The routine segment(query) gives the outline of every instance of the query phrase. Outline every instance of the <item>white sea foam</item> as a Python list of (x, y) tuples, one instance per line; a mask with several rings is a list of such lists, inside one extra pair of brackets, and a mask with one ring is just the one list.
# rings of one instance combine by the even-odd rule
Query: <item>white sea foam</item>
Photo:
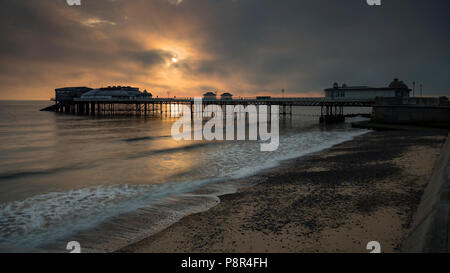
[[(23, 200), (0, 205), (0, 241), (18, 245), (34, 247), (45, 244), (99, 224), (106, 221), (112, 217), (127, 213), (151, 206), (160, 210), (164, 208), (171, 210), (173, 214), (165, 210), (164, 215), (172, 217), (165, 221), (158, 221), (168, 224), (179, 219), (188, 213), (189, 209), (176, 209), (176, 206), (166, 206), (163, 202), (177, 202), (171, 197), (182, 196), (208, 185), (214, 184), (218, 185), (232, 178), (240, 178), (248, 176), (267, 168), (274, 167), (282, 161), (323, 150), (368, 132), (364, 130), (341, 130), (337, 131), (310, 131), (282, 136), (279, 150), (273, 153), (261, 153), (256, 142), (255, 149), (243, 149), (238, 143), (228, 144), (218, 152), (214, 149), (203, 155), (212, 164), (206, 169), (208, 178), (196, 180), (189, 180), (153, 185), (133, 185), (99, 186), (74, 190), (66, 192), (56, 192), (39, 195)], [(216, 190), (214, 194), (221, 194), (220, 190)], [(227, 192), (235, 190), (228, 187)], [(187, 203), (193, 208), (193, 203)]]
[[(209, 157), (208, 161), (211, 165), (215, 164), (214, 168), (207, 169), (210, 175), (217, 177), (242, 178), (256, 173), (265, 169), (277, 166), (280, 162), (324, 150), (330, 148), (335, 145), (351, 140), (356, 137), (369, 132), (368, 130), (340, 130), (338, 131), (310, 131), (293, 134), (281, 137), (279, 149), (277, 151), (269, 153), (261, 152), (257, 149), (256, 144), (254, 149), (244, 149), (235, 143), (227, 144), (227, 147), (223, 149), (218, 153), (213, 151), (209, 154), (204, 154), (205, 157)], [(235, 165), (229, 163), (235, 161)], [(213, 174), (211, 169), (217, 172)]]
[(0, 206), (0, 240), (27, 246), (34, 246), (38, 244), (48, 237), (56, 237), (64, 233), (92, 222), (94, 218), (101, 219), (109, 216), (112, 209), (117, 209), (117, 205), (133, 199), (149, 191), (150, 186), (126, 186), (101, 186), (74, 190), (67, 192), (56, 192), (36, 196), (20, 201), (11, 202)]
[[(114, 216), (137, 210), (140, 208), (159, 205), (160, 210), (169, 202), (175, 200), (169, 197), (183, 196), (187, 193), (192, 192), (204, 186), (219, 181), (217, 180), (199, 180), (197, 181), (187, 181), (176, 183), (166, 183), (159, 185), (134, 185), (112, 186), (100, 186), (62, 192), (55, 192), (36, 196), (20, 201), (16, 201), (0, 205), (0, 243), (4, 243), (29, 247), (36, 247), (70, 235), (80, 231), (94, 226)], [(214, 191), (217, 195), (234, 192), (229, 188)], [(173, 209), (173, 213), (165, 211), (165, 215), (177, 216), (181, 213)]]

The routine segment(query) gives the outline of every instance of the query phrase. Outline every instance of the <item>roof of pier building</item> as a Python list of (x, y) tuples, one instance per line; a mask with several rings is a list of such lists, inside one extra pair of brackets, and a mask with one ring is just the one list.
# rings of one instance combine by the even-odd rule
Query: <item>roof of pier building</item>
[(113, 87), (108, 87), (96, 89), (83, 94), (80, 98), (88, 98), (107, 97), (137, 97), (145, 95), (137, 88), (126, 86), (128, 87), (115, 86), (111, 86)]
[(408, 87), (403, 81), (399, 81), (396, 77), (390, 84), (389, 87), (395, 89), (408, 89)]
[(61, 91), (88, 91), (92, 90), (92, 88), (86, 87), (65, 87), (61, 88), (58, 88), (54, 90), (58, 92)]
[(204, 96), (202, 97), (207, 98), (215, 98), (218, 96), (214, 93), (212, 92), (208, 92), (202, 95)]

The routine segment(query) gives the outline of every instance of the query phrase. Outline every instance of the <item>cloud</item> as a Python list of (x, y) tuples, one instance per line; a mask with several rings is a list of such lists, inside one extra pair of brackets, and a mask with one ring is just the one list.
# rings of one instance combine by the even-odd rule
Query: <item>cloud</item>
[(126, 55), (133, 61), (141, 64), (145, 67), (160, 65), (161, 65), (165, 64), (175, 56), (173, 53), (167, 51), (161, 50), (147, 50), (145, 51), (140, 51), (126, 52), (125, 55)]
[(168, 2), (174, 5), (178, 5), (182, 3), (184, 1), (182, 0), (168, 0)]
[(103, 25), (112, 25), (112, 26), (116, 25), (116, 23), (111, 21), (105, 20), (98, 18), (89, 18), (81, 22), (84, 25), (90, 27), (95, 27)]
[[(118, 84), (136, 85), (164, 95), (168, 89), (175, 95), (186, 96), (201, 94), (207, 88), (229, 91), (237, 95), (276, 94), (283, 88), (290, 94), (297, 95), (317, 94), (336, 81), (349, 84), (383, 86), (396, 76), (410, 83), (414, 80), (423, 83), (427, 93), (439, 95), (448, 94), (450, 67), (450, 38), (447, 34), (450, 25), (446, 12), (450, 6), (446, 0), (436, 0), (431, 4), (425, 1), (413, 0), (386, 1), (382, 7), (370, 7), (362, 0), (337, 1), (333, 0), (286, 0), (282, 1), (256, 0), (235, 1), (227, 0), (200, 0), (192, 1), (158, 0), (106, 0), (84, 1), (81, 7), (68, 7), (65, 1), (43, 0), (38, 1), (16, 0), (3, 2), (0, 16), (0, 98), (49, 98), (54, 88), (66, 85), (89, 85), (93, 87)], [(178, 59), (177, 64), (169, 61), (174, 57)]]

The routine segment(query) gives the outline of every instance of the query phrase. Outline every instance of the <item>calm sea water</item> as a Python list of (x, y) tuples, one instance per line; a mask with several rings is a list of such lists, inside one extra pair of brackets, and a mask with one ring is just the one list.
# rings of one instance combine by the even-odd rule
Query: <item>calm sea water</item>
[[(318, 124), (318, 116), (320, 109), (312, 107), (294, 108), (294, 117), (280, 118), (280, 146), (276, 152), (260, 152), (260, 143), (249, 141), (215, 142), (197, 141), (176, 141), (171, 138), (171, 126), (176, 119), (168, 117), (111, 117), (99, 118), (68, 115), (38, 111), (51, 103), (43, 101), (2, 101), (0, 108), (0, 243), (28, 247), (39, 247), (48, 246), (75, 236), (92, 248), (110, 250), (146, 235), (162, 223), (168, 224), (197, 209), (205, 201), (207, 207), (217, 201), (213, 196), (221, 193), (235, 191), (237, 186), (228, 183), (234, 179), (245, 177), (264, 169), (276, 166), (280, 161), (319, 151), (366, 133), (365, 130), (351, 129), (348, 123), (327, 127)], [(370, 109), (347, 109), (347, 112), (368, 113)], [(127, 240), (115, 245), (114, 232), (122, 234), (116, 236)], [(98, 233), (109, 234), (100, 240)], [(141, 218), (148, 218), (143, 224)]]

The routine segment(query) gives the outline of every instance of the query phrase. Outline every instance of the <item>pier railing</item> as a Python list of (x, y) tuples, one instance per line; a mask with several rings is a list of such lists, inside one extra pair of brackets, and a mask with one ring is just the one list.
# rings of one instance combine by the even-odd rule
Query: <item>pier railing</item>
[[(247, 98), (223, 99), (213, 99), (207, 98), (202, 100), (203, 104), (217, 104), (221, 105), (228, 104), (232, 105), (241, 104), (271, 105), (304, 106), (331, 106), (329, 105), (356, 107), (370, 107), (375, 103), (375, 99), (357, 99), (325, 98), (268, 98), (259, 98), (251, 97), (253, 98), (245, 97)], [(157, 98), (135, 97), (124, 98), (102, 97), (96, 97), (94, 98), (75, 98), (73, 102), (76, 103), (90, 102), (101, 103), (147, 103), (180, 104), (186, 104), (194, 103), (194, 98)]]

